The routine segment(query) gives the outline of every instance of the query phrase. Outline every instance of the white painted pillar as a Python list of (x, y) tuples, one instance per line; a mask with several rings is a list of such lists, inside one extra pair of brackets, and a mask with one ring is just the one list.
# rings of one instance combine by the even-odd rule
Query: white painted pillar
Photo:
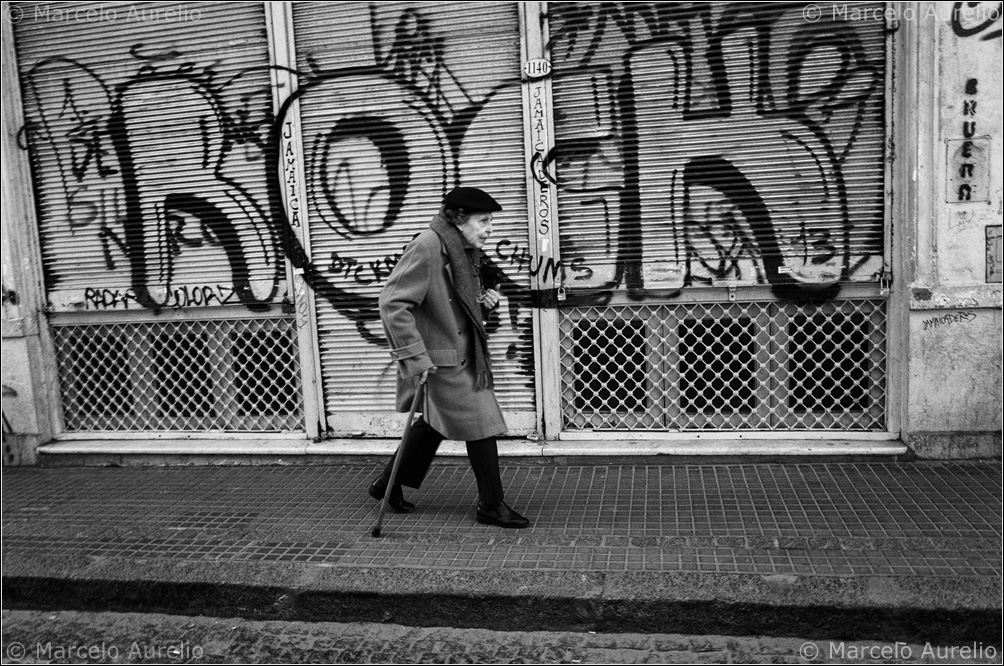
[(529, 235), (531, 250), (543, 268), (531, 277), (531, 291), (537, 296), (533, 305), (533, 332), (535, 349), (538, 426), (544, 438), (550, 440), (557, 439), (561, 428), (559, 313), (555, 307), (563, 292), (561, 271), (555, 278), (548, 265), (559, 266), (560, 256), (555, 165), (547, 161), (554, 153), (554, 127), (549, 55), (547, 51), (548, 29), (546, 2), (520, 2), (519, 6), (521, 34), (522, 88), (529, 219)]
[[(3, 122), (2, 153), (2, 278), (3, 283), (2, 360), (4, 450), (3, 465), (35, 464), (37, 446), (48, 441), (59, 428), (58, 387), (54, 356), (45, 313), (45, 297), (39, 238), (28, 153), (18, 142), (19, 133), (24, 129), (24, 118), (12, 24), (9, 20), (2, 20), (2, 90)], [(8, 17), (9, 3), (3, 4), (3, 16)]]
[[(303, 268), (294, 265), (287, 251), (286, 256), (287, 282), (292, 285), (303, 386), (305, 430), (309, 438), (316, 439), (326, 430), (324, 402), (321, 375), (314, 290), (305, 284)], [(302, 146), (299, 101), (293, 100), (283, 118), (278, 158), (280, 162), (278, 175), (282, 182), (282, 198), (291, 237), (290, 242), (298, 243), (303, 251), (303, 260), (311, 259), (306, 184)], [(277, 115), (282, 107), (297, 91), (295, 40), (293, 30), (292, 2), (270, 2), (265, 5), (270, 47), (271, 73), (273, 92), (273, 113)]]

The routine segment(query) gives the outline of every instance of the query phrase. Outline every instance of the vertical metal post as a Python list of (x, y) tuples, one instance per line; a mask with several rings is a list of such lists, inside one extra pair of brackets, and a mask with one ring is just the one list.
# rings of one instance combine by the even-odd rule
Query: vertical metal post
[(540, 269), (531, 279), (531, 289), (536, 296), (533, 315), (538, 423), (545, 439), (557, 439), (561, 426), (559, 301), (563, 293), (563, 271), (560, 267), (556, 174), (553, 162), (554, 143), (551, 73), (547, 44), (548, 38), (547, 2), (520, 2), (519, 6), (521, 31), (522, 87), (529, 220), (529, 236), (531, 249)]
[[(307, 437), (318, 438), (327, 429), (322, 388), (315, 302), (315, 295), (305, 282), (302, 268), (295, 267), (287, 255), (286, 260), (287, 284), (292, 285), (302, 377)], [(302, 147), (299, 101), (294, 99), (282, 119), (278, 174), (282, 182), (283, 203), (289, 225), (287, 231), (302, 248), (304, 259), (310, 261), (310, 243), (305, 175)], [(292, 12), (292, 2), (269, 2), (265, 4), (270, 51), (271, 74), (273, 89), (273, 112), (277, 115), (285, 102), (296, 93), (298, 87)]]

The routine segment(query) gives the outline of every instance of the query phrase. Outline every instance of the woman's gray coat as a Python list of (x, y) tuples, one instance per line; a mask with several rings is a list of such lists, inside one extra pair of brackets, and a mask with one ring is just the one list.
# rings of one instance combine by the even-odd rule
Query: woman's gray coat
[(419, 374), (435, 366), (438, 370), (428, 376), (424, 419), (449, 440), (471, 441), (504, 434), (507, 429), (493, 389), (475, 390), (474, 346), (475, 337), (473, 326), (464, 313), (453, 286), (452, 270), (472, 270), (469, 266), (457, 268), (450, 265), (444, 245), (435, 231), (427, 228), (408, 245), (380, 294), (379, 307), (382, 321), (391, 349), (391, 357), (398, 361), (397, 388), (397, 411), (407, 412), (417, 388)]

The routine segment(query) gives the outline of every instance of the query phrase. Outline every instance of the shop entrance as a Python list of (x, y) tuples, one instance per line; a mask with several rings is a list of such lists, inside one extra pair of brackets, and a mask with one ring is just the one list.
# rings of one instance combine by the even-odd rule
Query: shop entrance
[(806, 23), (800, 5), (768, 5), (635, 3), (616, 9), (591, 3), (556, 3), (549, 9), (560, 253), (563, 264), (580, 268), (564, 277), (559, 322), (562, 430), (567, 433), (595, 431), (884, 431), (887, 427), (886, 330), (887, 230), (884, 182), (886, 34), (881, 23), (845, 21), (837, 7), (822, 7), (822, 21)]

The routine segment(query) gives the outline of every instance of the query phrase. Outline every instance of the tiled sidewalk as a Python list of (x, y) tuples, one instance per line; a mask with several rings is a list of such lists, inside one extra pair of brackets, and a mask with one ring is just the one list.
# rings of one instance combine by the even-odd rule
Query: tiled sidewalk
[(3, 551), (6, 558), (58, 557), (302, 563), (333, 567), (590, 572), (663, 572), (816, 576), (1001, 576), (1002, 471), (1000, 462), (677, 465), (632, 464), (567, 466), (515, 463), (502, 469), (509, 503), (532, 519), (531, 528), (511, 532), (474, 523), (475, 484), (469, 468), (452, 462), (435, 468), (423, 489), (405, 494), (420, 507), (414, 515), (388, 515), (381, 540), (370, 537), (377, 506), (365, 493), (378, 465), (82, 468), (4, 468), (3, 473)]

